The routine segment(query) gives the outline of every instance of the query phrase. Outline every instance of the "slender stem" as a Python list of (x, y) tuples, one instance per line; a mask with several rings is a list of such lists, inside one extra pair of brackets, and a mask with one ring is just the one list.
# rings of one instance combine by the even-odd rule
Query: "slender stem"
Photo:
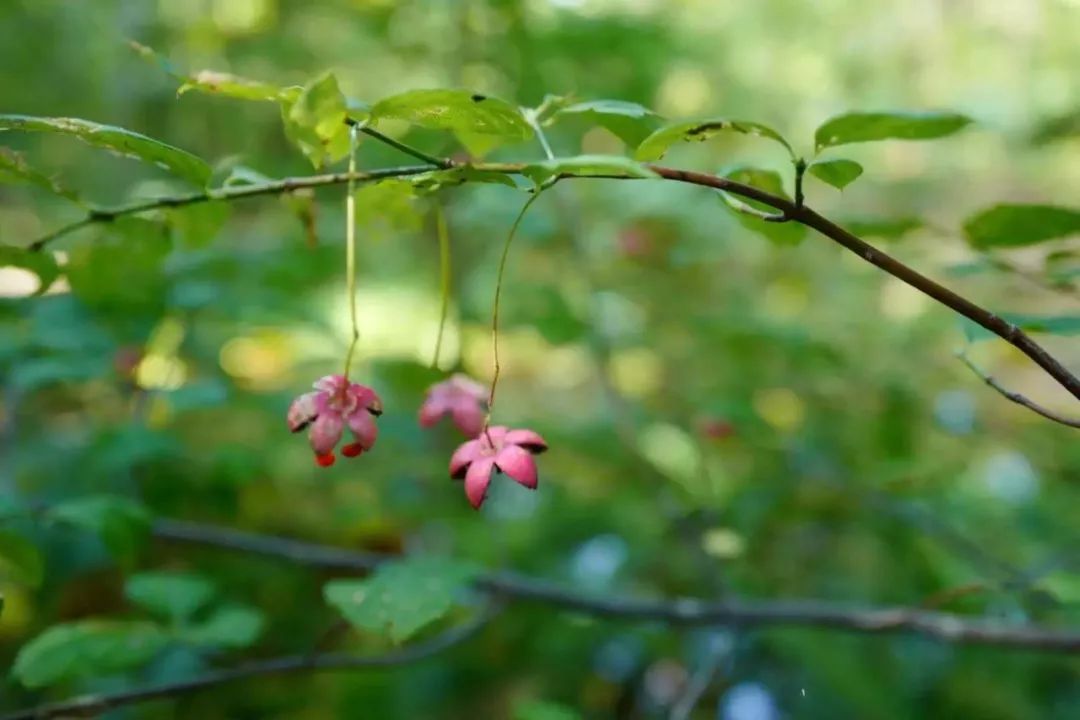
[(438, 236), (440, 265), (440, 316), (438, 329), (432, 362), (432, 369), (438, 369), (441, 349), (448, 315), (452, 279), (450, 241), (445, 214), (440, 204), (436, 201), (435, 210), (436, 231)]
[(537, 190), (524, 204), (513, 223), (508, 234), (503, 247), (498, 267), (496, 285), (493, 304), (492, 320), (493, 376), (489, 392), (487, 416), (484, 429), (488, 427), (495, 400), (496, 389), (500, 377), (501, 369), (499, 353), (499, 316), (501, 295), (506, 265), (511, 245), (517, 231), (526, 213), (531, 206), (542, 194), (542, 190)]
[(548, 160), (554, 160), (555, 156), (551, 146), (541, 125), (539, 119), (543, 106), (541, 108), (533, 109), (523, 109), (523, 115), (534, 131)]
[[(872, 264), (1005, 340), (1022, 351), (1075, 397), (1080, 399), (1080, 379), (1016, 326), (914, 270), (895, 258), (872, 246), (806, 206), (798, 207), (793, 202), (755, 187), (710, 174), (652, 165), (651, 169), (664, 179), (717, 189), (760, 202), (782, 212), (791, 220), (812, 228)], [(301, 178), (291, 178), (264, 184), (226, 188), (138, 203), (111, 210), (96, 210), (82, 220), (59, 229), (31, 244), (30, 250), (39, 250), (52, 240), (94, 223), (111, 221), (117, 217), (171, 207), (178, 207), (215, 200), (229, 201), (249, 197), (284, 193), (306, 187), (317, 187), (345, 183), (352, 179), (356, 182), (370, 182), (389, 177), (400, 177), (430, 172), (430, 165), (391, 168), (355, 174), (341, 173)], [(479, 163), (470, 166), (482, 171), (520, 174), (527, 165), (520, 163)], [(611, 177), (615, 179), (633, 179), (623, 176), (603, 176), (591, 175), (587, 178)], [(564, 177), (586, 177), (568, 174)]]
[(292, 655), (251, 662), (231, 669), (212, 671), (188, 680), (108, 694), (82, 696), (58, 703), (28, 709), (3, 716), (0, 720), (44, 720), (53, 718), (94, 717), (112, 709), (165, 698), (178, 697), (222, 685), (248, 679), (304, 673), (347, 670), (389, 668), (416, 663), (441, 653), (471, 638), (491, 620), (495, 611), (489, 608), (467, 622), (429, 640), (382, 655), (362, 656), (346, 653), (325, 653)]
[(359, 335), (357, 311), (356, 287), (355, 187), (357, 132), (357, 125), (350, 125), (350, 145), (346, 202), (346, 264), (347, 286), (346, 290), (351, 324), (351, 337), (344, 365), (344, 377), (348, 380)]
[(1007, 399), (1024, 407), (1051, 421), (1073, 428), (1080, 428), (1080, 418), (1073, 418), (1061, 415), (1041, 406), (1023, 395), (1009, 390), (1003, 386), (995, 379), (983, 371), (969, 359), (965, 352), (961, 351), (956, 355), (970, 370), (990, 387)]
[[(509, 572), (484, 573), (474, 583), (478, 589), (508, 600), (535, 603), (603, 618), (656, 621), (685, 626), (802, 626), (870, 634), (915, 633), (947, 642), (1012, 647), (1074, 655), (1080, 654), (1080, 630), (1027, 625), (899, 607), (861, 607), (818, 600), (727, 599), (713, 602), (692, 598), (652, 599), (606, 596), (564, 588), (549, 582)], [(358, 551), (192, 523), (158, 519), (151, 532), (159, 539), (281, 559), (314, 569), (355, 572), (370, 570), (395, 557)]]
[[(388, 136), (366, 125), (360, 127), (360, 131), (376, 139), (381, 142), (415, 158), (440, 168), (447, 169), (454, 167), (454, 163), (449, 159), (436, 157), (409, 145)], [(354, 122), (350, 123), (354, 128), (359, 126)]]
[(805, 173), (808, 167), (807, 161), (800, 157), (794, 161), (795, 173), (795, 182), (794, 195), (795, 205), (801, 208), (804, 204), (804, 181)]

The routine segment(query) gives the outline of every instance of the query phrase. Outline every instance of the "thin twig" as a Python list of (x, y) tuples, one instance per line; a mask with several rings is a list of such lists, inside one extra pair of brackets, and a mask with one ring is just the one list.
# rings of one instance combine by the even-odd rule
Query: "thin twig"
[(990, 387), (1007, 399), (1013, 402), (1025, 407), (1043, 417), (1057, 423), (1074, 428), (1080, 428), (1080, 419), (1071, 418), (1061, 415), (1038, 404), (1021, 394), (1011, 391), (1004, 387), (994, 378), (984, 372), (969, 359), (965, 352), (960, 351), (956, 353), (957, 358)]
[[(1022, 351), (1075, 397), (1080, 400), (1080, 378), (1072, 373), (1018, 327), (925, 276), (888, 254), (872, 246), (805, 205), (799, 206), (787, 199), (730, 179), (704, 173), (651, 165), (650, 169), (664, 179), (717, 189), (765, 204), (779, 211), (789, 219), (816, 230), (861, 258), (1005, 340)], [(94, 223), (110, 221), (120, 216), (217, 200), (229, 201), (254, 196), (285, 193), (304, 187), (317, 187), (348, 182), (348, 172), (301, 178), (290, 178), (270, 183), (218, 189), (189, 195), (158, 199), (110, 210), (95, 210), (87, 218), (59, 229), (32, 244), (30, 249), (39, 250), (56, 238)], [(432, 171), (430, 165), (382, 169), (353, 175), (356, 182), (368, 182), (390, 177), (414, 175)], [(478, 163), (471, 166), (481, 171), (520, 174), (528, 165), (521, 163)], [(609, 176), (598, 175), (578, 176), (564, 173), (561, 177), (586, 177), (593, 179)], [(613, 176), (618, 179), (635, 179), (625, 176)]]
[[(661, 622), (686, 626), (732, 625), (737, 626), (802, 626), (870, 634), (915, 633), (947, 642), (1021, 648), (1051, 653), (1080, 654), (1080, 630), (1014, 624), (900, 607), (857, 607), (816, 600), (728, 600), (712, 602), (688, 598), (655, 600), (619, 597), (602, 597), (569, 590), (542, 580), (511, 573), (488, 573), (475, 581), (476, 587), (507, 600), (535, 603), (603, 618)], [(153, 534), (161, 540), (204, 546), (283, 559), (312, 568), (350, 572), (371, 570), (393, 556), (357, 552), (328, 546), (193, 523), (159, 520), (154, 524)]]
[(62, 702), (28, 709), (4, 716), (0, 720), (45, 720), (50, 718), (95, 717), (108, 710), (149, 701), (186, 695), (221, 685), (247, 679), (280, 675), (345, 670), (387, 668), (410, 664), (427, 659), (469, 639), (485, 626), (493, 617), (495, 611), (489, 608), (469, 621), (429, 640), (382, 655), (374, 656), (360, 656), (348, 653), (332, 653), (292, 655), (248, 663), (232, 669), (211, 672), (188, 680), (108, 694), (85, 696)]
[(358, 125), (351, 125), (349, 129), (350, 135), (348, 170), (349, 179), (347, 184), (346, 201), (346, 288), (351, 330), (350, 340), (345, 359), (343, 377), (348, 380), (355, 351), (359, 338), (358, 313), (357, 309), (356, 248), (355, 186), (357, 135)]
[(436, 157), (400, 141), (394, 139), (368, 126), (364, 125), (360, 127), (360, 131), (376, 139), (381, 142), (415, 158), (428, 163), (442, 169), (451, 169), (455, 164), (449, 159)]

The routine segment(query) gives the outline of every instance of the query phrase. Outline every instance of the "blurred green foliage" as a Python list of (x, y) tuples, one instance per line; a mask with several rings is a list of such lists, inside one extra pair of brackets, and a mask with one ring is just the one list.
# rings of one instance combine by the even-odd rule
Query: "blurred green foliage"
[[(745, 134), (758, 121), (790, 141), (796, 156), (848, 141), (941, 134), (966, 123), (957, 115), (892, 116), (852, 129), (851, 116), (815, 141), (815, 127), (849, 111), (957, 111), (977, 124), (944, 141), (868, 143), (823, 150), (822, 161), (859, 163), (865, 172), (842, 193), (811, 181), (807, 201), (993, 311), (1020, 318), (1066, 366), (1080, 369), (1077, 247), (1075, 206), (1080, 8), (1074, 0), (723, 2), (711, 0), (205, 0), (177, 2), (13, 0), (0, 6), (0, 93), (6, 114), (84, 119), (137, 132), (83, 138), (179, 169), (179, 177), (52, 132), (1, 134), (0, 201), (0, 589), (5, 597), (0, 622), (0, 711), (76, 694), (172, 681), (246, 658), (311, 651), (338, 620), (334, 605), (362, 618), (338, 646), (378, 654), (409, 634), (429, 635), (468, 616), (455, 591), (476, 566), (514, 569), (591, 592), (673, 597), (798, 597), (918, 606), (1061, 626), (1080, 623), (1079, 444), (1071, 432), (995, 395), (951, 356), (960, 346), (1004, 384), (1064, 413), (1076, 410), (1064, 392), (1005, 343), (968, 331), (951, 313), (812, 233), (728, 212), (712, 191), (647, 180), (562, 183), (533, 204), (510, 255), (503, 296), (498, 422), (533, 427), (549, 440), (535, 494), (500, 478), (479, 515), (446, 476), (446, 459), (460, 440), (450, 426), (422, 432), (415, 415), (427, 386), (455, 368), (490, 380), (492, 294), (502, 242), (525, 196), (511, 187), (432, 176), (428, 194), (403, 181), (360, 189), (360, 380), (378, 389), (386, 408), (373, 452), (318, 469), (304, 440), (287, 435), (284, 410), (316, 377), (339, 370), (350, 332), (344, 297), (342, 188), (183, 208), (86, 227), (33, 256), (18, 250), (95, 207), (188, 193), (208, 160), (214, 186), (240, 187), (338, 162), (348, 149), (344, 119), (382, 118), (379, 128), (430, 153), (533, 162), (537, 182), (563, 170), (638, 172), (629, 155), (667, 119), (693, 121), (654, 140), (667, 164), (725, 174), (792, 194), (792, 163), (785, 146)], [(689, 675), (719, 652), (719, 670), (693, 718), (1072, 718), (1080, 715), (1080, 669), (1074, 661), (1022, 652), (949, 646), (914, 637), (732, 628), (689, 630), (610, 622), (513, 605), (469, 644), (413, 666), (235, 685), (116, 712), (116, 717), (637, 718), (667, 717)], [(359, 583), (262, 559), (155, 543), (145, 534), (153, 516), (202, 521), (358, 548), (456, 558), (431, 570), (433, 594), (405, 564)], [(441, 306), (434, 202), (446, 208), (453, 252), (453, 299), (439, 369), (430, 368)], [(515, 106), (538, 107), (548, 94), (566, 96), (546, 133), (561, 161), (549, 162)], [(358, 154), (363, 169), (415, 162), (366, 137)], [(820, 165), (816, 176), (839, 188), (851, 181), (852, 165)], [(709, 126), (707, 142), (681, 143), (699, 123), (722, 118), (743, 128)], [(356, 596), (373, 586), (407, 594), (414, 605)], [(486, 128), (513, 138), (497, 148)]]

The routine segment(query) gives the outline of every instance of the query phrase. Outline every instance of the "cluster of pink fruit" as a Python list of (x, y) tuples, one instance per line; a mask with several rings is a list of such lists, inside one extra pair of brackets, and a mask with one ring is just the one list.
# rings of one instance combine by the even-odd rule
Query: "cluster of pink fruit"
[[(527, 488), (536, 489), (538, 478), (534, 455), (547, 449), (546, 443), (538, 433), (528, 429), (515, 429), (487, 424), (486, 392), (483, 386), (463, 375), (458, 374), (429, 388), (419, 412), (419, 424), (424, 427), (431, 427), (444, 417), (449, 417), (455, 426), (469, 438), (452, 455), (449, 465), (450, 477), (464, 480), (465, 493), (471, 505), (477, 509), (482, 505), (495, 472), (501, 472)], [(378, 429), (374, 419), (382, 413), (382, 402), (373, 389), (350, 381), (342, 375), (328, 375), (314, 382), (314, 391), (300, 395), (290, 405), (287, 416), (289, 428), (293, 433), (309, 428), (309, 439), (318, 466), (327, 467), (335, 462), (334, 452), (347, 427), (355, 440), (340, 447), (343, 456), (355, 457), (371, 449), (376, 441)]]

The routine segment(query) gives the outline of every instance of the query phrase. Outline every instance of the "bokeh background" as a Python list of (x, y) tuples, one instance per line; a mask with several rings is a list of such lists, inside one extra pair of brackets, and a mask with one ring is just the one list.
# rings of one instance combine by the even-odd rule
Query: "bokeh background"
[[(37, 280), (16, 268), (0, 268), (1, 502), (43, 507), (103, 491), (139, 500), (155, 514), (380, 551), (438, 551), (608, 595), (790, 598), (930, 606), (1002, 619), (1066, 625), (1080, 623), (1080, 447), (1075, 434), (1004, 400), (952, 356), (969, 342), (956, 316), (815, 234), (791, 248), (746, 231), (708, 191), (669, 183), (566, 182), (535, 204), (511, 253), (505, 285), (498, 422), (534, 427), (550, 441), (535, 494), (502, 481), (479, 514), (446, 477), (446, 459), (459, 440), (452, 427), (421, 431), (414, 418), (427, 386), (453, 369), (491, 378), (490, 319), (498, 252), (524, 195), (497, 185), (443, 192), (453, 248), (453, 299), (439, 369), (430, 368), (439, 318), (439, 268), (431, 199), (360, 191), (360, 378), (383, 394), (380, 440), (369, 457), (316, 469), (305, 441), (285, 431), (285, 407), (318, 376), (338, 370), (347, 343), (341, 188), (319, 191), (316, 203), (260, 198), (192, 218), (166, 257), (118, 256), (112, 271), (29, 298)], [(273, 178), (313, 172), (284, 136), (275, 106), (176, 92), (176, 82), (127, 47), (135, 38), (186, 70), (215, 69), (281, 84), (300, 84), (331, 68), (349, 96), (371, 101), (410, 88), (460, 86), (533, 107), (548, 93), (637, 101), (670, 118), (719, 114), (769, 123), (809, 153), (815, 126), (843, 110), (944, 108), (969, 113), (978, 124), (949, 140), (844, 147), (868, 172), (844, 193), (808, 180), (809, 203), (839, 221), (919, 218), (918, 229), (872, 241), (994, 311), (1080, 317), (1076, 258), (1067, 242), (990, 257), (970, 250), (958, 231), (965, 216), (1001, 200), (1070, 204), (1080, 188), (1080, 4), (1074, 0), (755, 0), (325, 0), (6, 1), (0, 5), (0, 111), (84, 118), (137, 130), (223, 164), (241, 163)], [(792, 629), (678, 629), (584, 618), (533, 605), (511, 607), (469, 644), (412, 667), (248, 683), (116, 712), (115, 718), (667, 718), (694, 670), (718, 657), (718, 672), (692, 717), (755, 720), (786, 718), (1074, 718), (1080, 716), (1080, 664), (1021, 651), (956, 647), (910, 636), (876, 637)], [(41, 692), (0, 680), (2, 711), (82, 692), (181, 678), (206, 667), (310, 648), (335, 618), (319, 590), (328, 576), (253, 558), (144, 542), (111, 548), (79, 529), (13, 516), (4, 526), (33, 540), (45, 556), (45, 579), (36, 588), (1, 575), (0, 667), (7, 668), (19, 647), (50, 624), (89, 617), (141, 617), (123, 595), (124, 579), (136, 570), (184, 570), (212, 579), (220, 597), (258, 609), (265, 626), (252, 648), (213, 653), (176, 646), (138, 672), (84, 678)], [(3, 134), (0, 139), (104, 206), (184, 189), (160, 171), (58, 137)], [(78, 209), (27, 187), (0, 185), (0, 243), (19, 246), (79, 216)], [(1066, 393), (1003, 341), (976, 338), (968, 354), (1008, 386), (1063, 412), (1077, 410)], [(736, 135), (672, 149), (666, 164), (707, 170), (745, 163), (791, 173), (778, 147)], [(548, 130), (557, 154), (626, 152), (608, 131), (567, 121)], [(452, 136), (400, 126), (392, 133), (437, 154), (459, 151)], [(1039, 336), (1068, 367), (1080, 369), (1076, 337)], [(365, 142), (359, 158), (364, 168), (403, 164), (394, 150)], [(356, 632), (337, 646), (378, 653), (387, 641)], [(501, 147), (494, 158), (540, 159), (539, 145)], [(93, 230), (56, 244), (66, 254), (93, 242)]]

